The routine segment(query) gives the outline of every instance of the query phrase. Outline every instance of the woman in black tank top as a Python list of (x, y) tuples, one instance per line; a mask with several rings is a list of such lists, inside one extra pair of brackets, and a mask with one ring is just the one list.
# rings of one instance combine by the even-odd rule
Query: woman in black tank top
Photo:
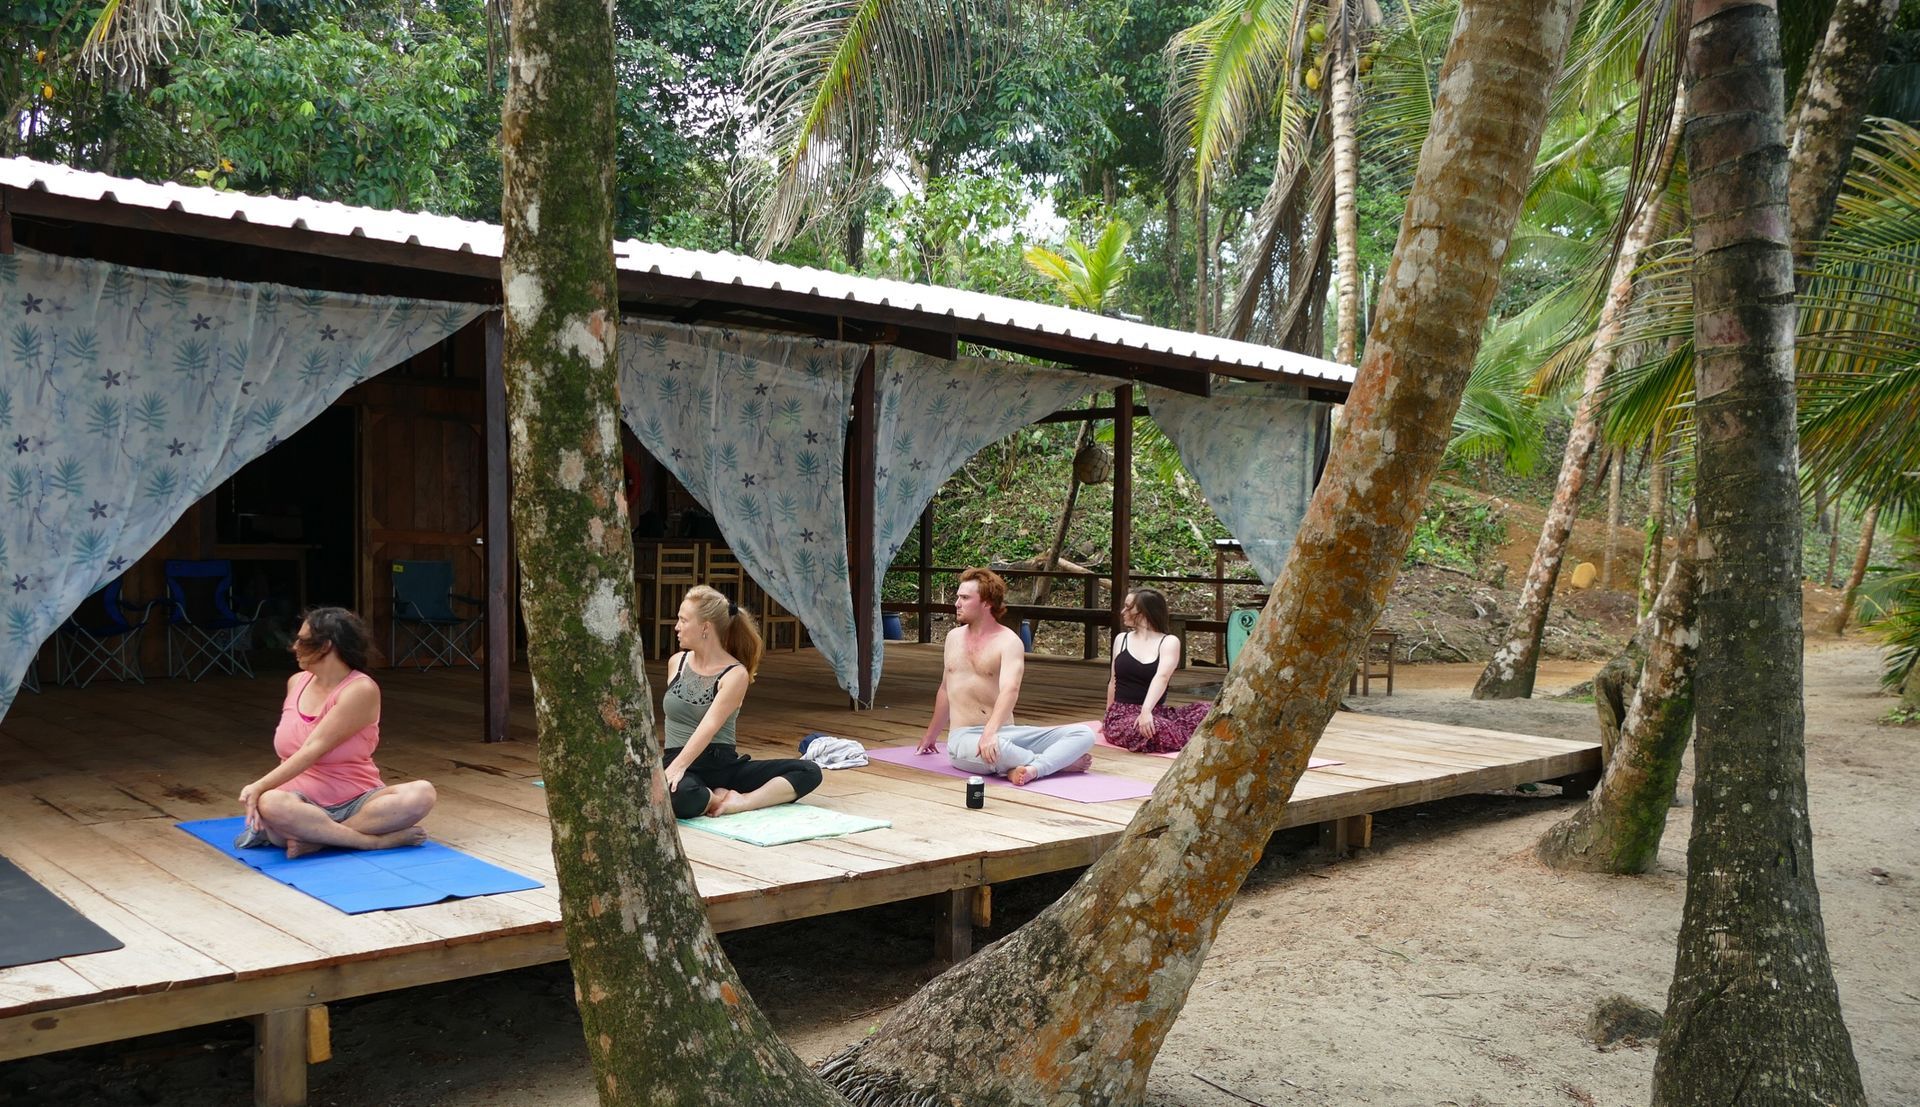
[(1166, 600), (1153, 589), (1139, 589), (1129, 593), (1120, 614), (1127, 629), (1115, 637), (1112, 648), (1112, 670), (1103, 725), (1103, 740), (1112, 745), (1148, 753), (1176, 752), (1183, 749), (1212, 705), (1204, 701), (1173, 708), (1163, 702), (1172, 672), (1178, 667), (1181, 641), (1171, 634)]

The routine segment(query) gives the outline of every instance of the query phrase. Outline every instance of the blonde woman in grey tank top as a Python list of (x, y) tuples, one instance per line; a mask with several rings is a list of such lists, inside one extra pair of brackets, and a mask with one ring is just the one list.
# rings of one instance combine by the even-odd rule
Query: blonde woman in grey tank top
[(669, 658), (666, 687), (662, 694), (663, 764), (673, 809), (678, 818), (731, 814), (793, 802), (816, 788), (823, 778), (818, 764), (800, 759), (754, 760), (736, 750), (735, 726), (739, 711), (761, 659), (763, 644), (753, 619), (716, 590), (703, 585), (692, 588), (680, 607), (675, 631), (682, 651)]

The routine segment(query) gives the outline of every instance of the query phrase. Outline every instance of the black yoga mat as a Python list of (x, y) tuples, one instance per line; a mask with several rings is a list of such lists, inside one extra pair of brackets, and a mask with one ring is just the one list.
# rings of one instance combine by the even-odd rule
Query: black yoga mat
[(5, 858), (0, 856), (0, 968), (43, 962), (70, 956), (120, 949), (125, 944), (80, 914)]

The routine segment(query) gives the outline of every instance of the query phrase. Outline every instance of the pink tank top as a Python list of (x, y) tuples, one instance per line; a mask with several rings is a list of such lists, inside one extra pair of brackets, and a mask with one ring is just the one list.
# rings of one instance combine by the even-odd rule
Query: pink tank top
[[(369, 790), (384, 786), (372, 756), (379, 742), (379, 719), (346, 738), (304, 772), (275, 789), (299, 792), (318, 805), (331, 806), (349, 800)], [(348, 684), (357, 678), (372, 679), (358, 670), (352, 672), (331, 692), (313, 717), (302, 714), (298, 701), (313, 679), (311, 674), (288, 693), (274, 739), (275, 752), (283, 761), (298, 752)]]

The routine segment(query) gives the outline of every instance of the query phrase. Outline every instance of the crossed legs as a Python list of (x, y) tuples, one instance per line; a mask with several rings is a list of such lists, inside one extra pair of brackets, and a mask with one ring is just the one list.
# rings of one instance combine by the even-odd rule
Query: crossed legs
[(276, 789), (259, 796), (260, 817), (271, 843), (284, 847), (289, 859), (327, 847), (367, 850), (421, 844), (427, 837), (425, 830), (417, 825), (430, 812), (438, 797), (433, 785), (425, 781), (412, 781), (379, 789), (348, 819), (336, 823), (325, 809), (297, 795)]

